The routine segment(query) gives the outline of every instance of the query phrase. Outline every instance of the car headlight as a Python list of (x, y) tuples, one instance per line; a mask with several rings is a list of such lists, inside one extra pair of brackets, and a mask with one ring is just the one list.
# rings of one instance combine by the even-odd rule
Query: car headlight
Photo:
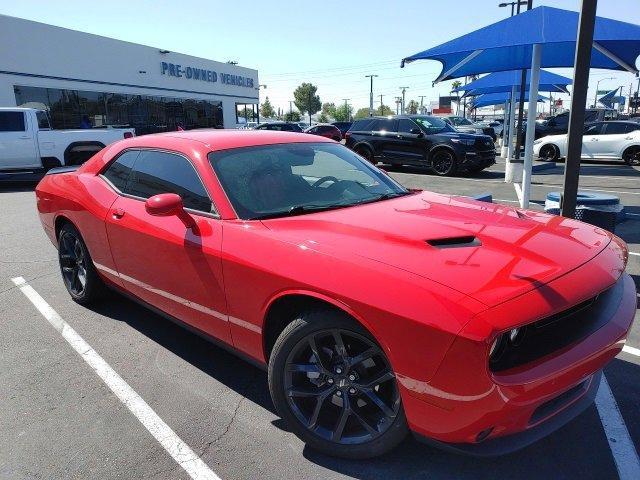
[(453, 138), (450, 140), (454, 143), (457, 143), (469, 146), (473, 146), (475, 143), (475, 139), (465, 139), (457, 138)]
[(535, 140), (533, 143), (533, 145), (536, 145), (542, 143), (543, 140), (541, 139), (537, 139), (539, 140)]
[(522, 343), (526, 333), (526, 327), (517, 327), (519, 328), (514, 328), (497, 336), (492, 343), (489, 350), (489, 359), (491, 363), (495, 363), (499, 361), (502, 356), (509, 346), (513, 346), (516, 347)]

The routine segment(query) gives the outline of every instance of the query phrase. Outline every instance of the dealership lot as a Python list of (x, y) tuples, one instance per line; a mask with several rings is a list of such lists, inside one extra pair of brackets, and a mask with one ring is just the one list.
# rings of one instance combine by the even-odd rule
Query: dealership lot
[[(273, 410), (264, 372), (125, 299), (115, 296), (91, 311), (71, 301), (60, 279), (55, 250), (44, 234), (37, 218), (32, 186), (0, 185), (1, 236), (4, 245), (0, 257), (0, 301), (3, 307), (1, 328), (0, 415), (0, 478), (190, 478), (186, 472), (82, 359), (13, 283), (12, 278), (23, 277), (54, 311), (118, 374), (207, 466), (200, 473), (214, 472), (221, 478), (494, 478), (617, 478), (618, 472), (634, 471), (633, 459), (618, 452), (625, 439), (618, 429), (604, 430), (600, 418), (615, 416), (615, 405), (610, 402), (599, 403), (560, 431), (521, 452), (497, 459), (471, 459), (437, 450), (408, 439), (390, 455), (370, 461), (353, 462), (321, 456), (306, 448), (286, 427)], [(589, 164), (582, 166), (581, 188), (619, 195), (630, 216), (616, 231), (628, 242), (631, 254), (628, 270), (640, 288), (640, 170), (617, 164)], [(490, 191), (497, 202), (516, 205), (514, 186), (503, 183), (503, 164), (499, 163), (474, 178), (440, 178), (416, 169), (392, 169), (390, 173), (405, 186), (473, 196)], [(624, 352), (604, 371), (636, 452), (640, 447), (640, 356)], [(562, 189), (562, 166), (534, 175), (533, 208), (539, 208), (547, 192)], [(638, 311), (628, 345), (640, 349), (640, 315)]]

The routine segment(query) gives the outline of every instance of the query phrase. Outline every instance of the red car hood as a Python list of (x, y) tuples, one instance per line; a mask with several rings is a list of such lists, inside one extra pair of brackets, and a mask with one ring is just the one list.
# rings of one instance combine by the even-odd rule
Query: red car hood
[(383, 263), (427, 278), (469, 295), (489, 307), (538, 287), (582, 265), (603, 250), (611, 240), (611, 235), (600, 229), (574, 220), (532, 211), (525, 211), (499, 205), (426, 192), (344, 209), (263, 221), (282, 240), (304, 244), (308, 247), (330, 254), (337, 251)]

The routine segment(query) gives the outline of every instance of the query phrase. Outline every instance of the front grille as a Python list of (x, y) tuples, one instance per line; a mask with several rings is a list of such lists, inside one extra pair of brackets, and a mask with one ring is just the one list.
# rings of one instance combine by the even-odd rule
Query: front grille
[(503, 350), (499, 357), (490, 362), (490, 369), (494, 372), (499, 372), (527, 364), (558, 351), (587, 337), (607, 323), (611, 318), (620, 302), (622, 293), (622, 285), (619, 280), (616, 285), (600, 294), (560, 312), (525, 326), (525, 335), (517, 345), (508, 344)]
[(533, 413), (529, 421), (529, 425), (533, 425), (546, 418), (556, 413), (565, 406), (580, 397), (584, 392), (588, 385), (589, 380), (586, 380), (556, 397), (540, 405)]

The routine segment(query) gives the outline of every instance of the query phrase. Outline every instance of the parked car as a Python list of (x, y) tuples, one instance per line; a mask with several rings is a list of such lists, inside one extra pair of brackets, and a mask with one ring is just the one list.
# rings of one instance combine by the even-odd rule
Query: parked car
[(339, 142), (342, 140), (342, 135), (339, 129), (333, 125), (327, 124), (319, 124), (314, 126), (306, 128), (303, 133), (305, 133), (322, 136), (333, 140)]
[(522, 448), (566, 424), (593, 403), (604, 366), (621, 351), (636, 313), (636, 288), (625, 268), (628, 255), (624, 242), (607, 231), (572, 219), (446, 195), (406, 189), (342, 145), (321, 137), (283, 132), (206, 130), (135, 137), (103, 150), (76, 170), (52, 169), (36, 187), (37, 207), (44, 230), (58, 251), (62, 280), (72, 299), (83, 306), (96, 302), (108, 286), (265, 367), (273, 405), (290, 429), (312, 448), (330, 455), (352, 458), (378, 457), (400, 443), (410, 429), (417, 436), (458, 451), (499, 454)]
[(345, 135), (352, 125), (353, 122), (347, 122), (349, 121), (345, 122), (334, 122), (331, 124), (335, 126), (340, 130), (343, 140), (345, 137)]
[(47, 111), (28, 108), (0, 108), (0, 180), (18, 181), (23, 180), (37, 181), (50, 168), (68, 165), (77, 165), (82, 163), (104, 147), (118, 140), (134, 136), (134, 128), (117, 128), (65, 130), (52, 130)]
[[(621, 159), (630, 165), (640, 165), (640, 123), (631, 121), (610, 121), (608, 122), (596, 122), (586, 126), (583, 135), (582, 157), (593, 159)], [(534, 141), (534, 154), (543, 160), (554, 161), (567, 156), (567, 134), (563, 135), (549, 135)]]
[[(535, 130), (535, 139), (541, 138), (548, 135), (566, 134), (568, 131), (568, 125), (570, 112), (566, 111), (559, 114), (552, 116), (540, 121), (536, 121)], [(597, 122), (613, 120), (620, 118), (617, 110), (605, 108), (590, 108), (585, 110), (585, 125)], [(524, 140), (526, 136), (526, 122), (523, 122), (522, 135)]]
[(481, 135), (487, 135), (491, 137), (495, 143), (497, 139), (496, 132), (491, 126), (478, 122), (473, 122), (466, 118), (458, 116), (442, 116), (441, 118), (446, 122), (453, 126), (458, 131), (468, 133), (473, 133)]
[(277, 131), (300, 132), (304, 131), (300, 127), (298, 123), (292, 122), (268, 122), (266, 123), (262, 123), (256, 126), (253, 130), (264, 130)]
[(355, 121), (346, 135), (346, 145), (372, 163), (381, 162), (394, 165), (416, 165), (429, 167), (438, 175), (451, 176), (463, 171), (476, 173), (495, 163), (496, 152), (494, 143), (490, 136), (463, 133), (458, 131), (440, 117), (417, 115), (404, 115), (391, 117), (369, 117)]

